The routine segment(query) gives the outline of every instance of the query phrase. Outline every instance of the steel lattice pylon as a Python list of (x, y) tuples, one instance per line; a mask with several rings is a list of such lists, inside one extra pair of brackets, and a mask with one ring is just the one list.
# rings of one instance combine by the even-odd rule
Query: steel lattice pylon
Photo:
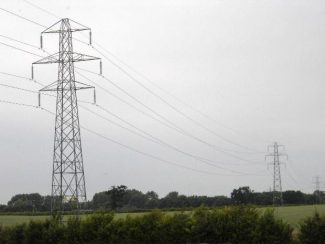
[(268, 146), (268, 150), (273, 147), (273, 151), (269, 154), (265, 156), (268, 157), (272, 157), (273, 161), (269, 164), (273, 166), (273, 203), (274, 205), (278, 204), (282, 205), (283, 203), (282, 190), (281, 169), (280, 165), (284, 163), (280, 162), (280, 157), (282, 156), (286, 156), (287, 158), (287, 154), (281, 153), (279, 153), (279, 148), (285, 146), (280, 145), (276, 142), (272, 145)]
[[(56, 112), (55, 125), (54, 148), (52, 179), (52, 192), (51, 211), (63, 211), (67, 209), (80, 209), (80, 203), (86, 201), (86, 190), (81, 140), (78, 107), (77, 90), (82, 89), (95, 88), (76, 81), (74, 71), (74, 63), (79, 61), (96, 60), (98, 58), (73, 52), (72, 33), (77, 31), (90, 30), (90, 29), (75, 22), (68, 19), (62, 19), (41, 33), (59, 33), (59, 52), (50, 56), (33, 63), (33, 65), (37, 64), (58, 63), (58, 80), (40, 90), (40, 92), (45, 91), (56, 91), (57, 95), (56, 100)], [(71, 22), (78, 26), (75, 28), (71, 28)], [(41, 36), (41, 47), (42, 45), (42, 34)]]

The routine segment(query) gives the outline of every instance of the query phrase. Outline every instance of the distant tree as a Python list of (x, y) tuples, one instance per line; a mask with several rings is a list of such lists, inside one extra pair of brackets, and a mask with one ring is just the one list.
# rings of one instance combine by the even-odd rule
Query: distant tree
[(178, 196), (179, 196), (178, 192), (174, 191), (169, 193), (166, 196), (160, 200), (160, 207), (163, 208), (174, 208), (178, 206)]
[(95, 194), (92, 200), (93, 207), (96, 209), (102, 208), (106, 208), (110, 206), (110, 198), (107, 192), (100, 192)]
[(146, 196), (149, 201), (154, 200), (158, 200), (159, 198), (158, 194), (154, 191), (149, 191), (145, 194)]
[(147, 199), (146, 195), (140, 191), (138, 190), (133, 189), (131, 190), (127, 190), (125, 193), (123, 201), (123, 205), (131, 209), (144, 209), (146, 205)]
[(42, 209), (43, 199), (43, 198), (40, 194), (36, 193), (33, 193), (29, 194), (18, 194), (12, 197), (10, 201), (8, 203), (8, 209), (12, 210), (13, 211), (37, 211)]
[(253, 201), (253, 193), (249, 187), (247, 186), (243, 186), (245, 187), (239, 187), (238, 189), (234, 189), (231, 194), (231, 198), (234, 203), (237, 204), (245, 204), (252, 203)]
[(289, 190), (288, 191), (284, 191), (282, 194), (283, 196), (283, 200), (285, 204), (301, 204), (305, 203), (305, 199), (304, 195), (301, 191), (297, 191)]
[(252, 203), (260, 205), (269, 205), (273, 204), (273, 193), (271, 192), (254, 192), (253, 195), (253, 201)]
[(145, 195), (147, 200), (146, 205), (146, 207), (150, 209), (155, 208), (157, 208), (159, 203), (159, 197), (157, 193), (153, 191), (148, 191)]
[(3, 204), (0, 204), (0, 212), (2, 212), (6, 210), (7, 206)]
[(110, 200), (110, 205), (113, 210), (115, 210), (120, 207), (121, 207), (123, 202), (123, 198), (126, 193), (127, 188), (125, 185), (121, 185), (119, 186), (112, 186), (110, 190), (107, 191), (107, 195), (109, 196)]

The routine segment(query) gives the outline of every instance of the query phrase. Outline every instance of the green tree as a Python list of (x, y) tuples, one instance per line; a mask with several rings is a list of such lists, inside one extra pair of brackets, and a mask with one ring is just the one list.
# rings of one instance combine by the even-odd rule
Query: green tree
[(120, 207), (122, 206), (124, 196), (126, 193), (127, 188), (125, 185), (122, 185), (118, 186), (112, 186), (110, 190), (107, 191), (107, 195), (109, 196), (110, 200), (110, 205), (113, 210), (115, 210)]
[(234, 189), (231, 194), (231, 198), (234, 203), (239, 204), (245, 204), (252, 203), (253, 201), (253, 193), (249, 187), (247, 186), (243, 186), (245, 187), (239, 187), (238, 189)]

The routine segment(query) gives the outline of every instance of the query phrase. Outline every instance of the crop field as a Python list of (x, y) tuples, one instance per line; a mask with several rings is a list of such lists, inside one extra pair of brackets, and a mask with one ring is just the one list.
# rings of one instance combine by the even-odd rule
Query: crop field
[[(274, 208), (275, 212), (275, 216), (282, 219), (291, 225), (292, 227), (297, 228), (302, 220), (309, 216), (313, 215), (316, 210), (321, 214), (325, 214), (325, 205), (305, 205), (303, 206), (292, 206), (276, 207)], [(12, 215), (0, 215), (0, 225), (5, 226), (10, 226), (22, 223), (27, 223), (31, 220), (40, 221), (45, 220), (49, 216), (34, 216)], [(141, 215), (147, 213), (117, 213), (114, 218), (124, 218), (128, 215), (132, 217), (133, 216)], [(260, 208), (261, 212), (267, 208)], [(166, 212), (169, 214), (172, 214), (176, 212)], [(83, 219), (87, 215), (81, 215)], [(69, 218), (69, 216), (64, 216), (65, 219)]]

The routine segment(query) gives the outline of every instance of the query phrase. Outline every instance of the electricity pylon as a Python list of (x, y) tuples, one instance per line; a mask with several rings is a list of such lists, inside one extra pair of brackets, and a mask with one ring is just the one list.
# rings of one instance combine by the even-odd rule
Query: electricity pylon
[(59, 33), (59, 52), (32, 63), (32, 80), (33, 78), (33, 65), (38, 64), (45, 64), (58, 63), (58, 80), (43, 88), (39, 92), (39, 107), (40, 105), (40, 96), (41, 92), (56, 91), (56, 107), (55, 130), (52, 178), (51, 205), (51, 211), (79, 210), (82, 202), (86, 202), (86, 189), (83, 160), (79, 120), (77, 95), (76, 91), (82, 89), (94, 89), (94, 87), (76, 81), (74, 71), (74, 62), (97, 60), (100, 58), (73, 52), (72, 33), (79, 31), (89, 31), (90, 41), (91, 45), (91, 29), (69, 19), (65, 18), (52, 25), (41, 33), (41, 49), (43, 45), (42, 35), (48, 33)]
[(315, 185), (315, 191), (314, 193), (316, 198), (315, 201), (316, 205), (317, 203), (320, 204), (321, 202), (320, 189), (320, 185), (321, 183), (320, 178), (319, 176), (315, 176), (313, 182)]
[[(281, 169), (280, 165), (284, 163), (280, 162), (280, 157), (282, 156), (286, 156), (287, 158), (287, 154), (281, 153), (279, 153), (279, 148), (284, 148), (284, 146), (280, 145), (276, 142), (272, 145), (268, 145), (268, 153), (269, 151), (270, 153), (265, 156), (265, 158), (268, 157), (272, 157), (273, 161), (268, 164), (273, 166), (273, 204), (276, 205), (278, 204), (281, 205), (283, 204), (282, 187), (281, 174)], [(270, 148), (274, 149), (270, 152), (270, 149)]]

